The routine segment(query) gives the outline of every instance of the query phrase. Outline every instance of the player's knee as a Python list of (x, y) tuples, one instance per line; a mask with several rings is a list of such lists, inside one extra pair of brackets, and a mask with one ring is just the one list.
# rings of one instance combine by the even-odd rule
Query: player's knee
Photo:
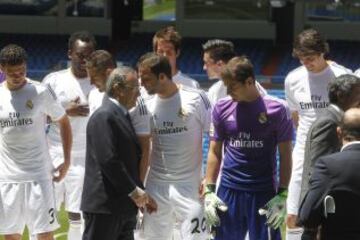
[(44, 233), (41, 233), (37, 235), (37, 239), (40, 240), (54, 240), (53, 236), (53, 232), (48, 232)]
[(10, 235), (4, 235), (4, 239), (7, 240), (21, 240), (21, 235), (19, 234), (12, 234)]

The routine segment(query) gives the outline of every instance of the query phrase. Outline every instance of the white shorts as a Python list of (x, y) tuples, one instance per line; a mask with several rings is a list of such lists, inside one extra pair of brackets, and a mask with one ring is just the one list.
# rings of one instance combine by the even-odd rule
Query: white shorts
[(144, 231), (143, 238), (151, 240), (155, 239), (160, 240), (168, 240), (172, 238), (174, 231), (173, 232), (174, 227), (179, 229), (182, 240), (197, 240), (208, 239), (209, 235), (206, 227), (202, 204), (199, 198), (198, 188), (198, 184), (179, 184), (155, 183), (148, 182), (147, 184), (146, 191), (156, 200), (158, 207), (157, 211), (149, 215), (145, 210), (143, 222)]
[(64, 179), (60, 182), (54, 184), (55, 187), (56, 205), (57, 210), (59, 211), (62, 203), (66, 204), (65, 205), (65, 209), (67, 212), (80, 213), (80, 209), (84, 178), (85, 168), (80, 165), (75, 165), (77, 166), (70, 165), (69, 169)]
[(0, 182), (0, 235), (11, 234), (22, 234), (26, 224), (31, 233), (36, 234), (55, 231), (59, 226), (56, 215), (54, 194), (53, 185), (51, 180), (45, 181), (17, 183), (4, 183)]

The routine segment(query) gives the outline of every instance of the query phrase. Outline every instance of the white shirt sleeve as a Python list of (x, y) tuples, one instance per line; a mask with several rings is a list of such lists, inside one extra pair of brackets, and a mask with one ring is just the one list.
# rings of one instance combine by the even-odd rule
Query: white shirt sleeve
[(50, 116), (53, 121), (57, 121), (61, 118), (66, 114), (65, 110), (57, 100), (57, 98), (54, 92), (50, 86), (45, 86), (46, 88), (43, 93), (44, 100), (45, 104), (44, 113), (49, 116)]
[(354, 72), (354, 75), (358, 76), (359, 78), (360, 76), (360, 68), (358, 69)]
[(149, 135), (150, 133), (150, 114), (145, 104), (144, 100), (140, 95), (137, 100), (136, 106), (129, 111), (130, 117), (136, 133), (138, 135)]
[(201, 97), (198, 109), (199, 116), (203, 129), (204, 132), (209, 132), (210, 128), (211, 118), (211, 105), (209, 100), (205, 92), (201, 90), (200, 93), (200, 99)]
[(289, 75), (288, 75), (285, 80), (284, 84), (285, 90), (285, 95), (286, 101), (291, 112), (293, 112), (297, 111), (297, 104), (294, 98), (293, 93), (292, 91), (291, 93), (290, 82)]

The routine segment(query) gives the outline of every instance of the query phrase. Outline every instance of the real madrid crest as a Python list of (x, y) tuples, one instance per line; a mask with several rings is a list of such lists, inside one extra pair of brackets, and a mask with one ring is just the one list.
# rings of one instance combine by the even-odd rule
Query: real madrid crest
[(261, 112), (259, 115), (258, 120), (261, 124), (263, 124), (267, 122), (267, 117), (265, 112)]
[(30, 109), (33, 109), (33, 102), (30, 100), (29, 99), (26, 103), (26, 107)]
[(184, 121), (185, 119), (188, 115), (186, 111), (181, 107), (180, 108), (178, 112), (178, 117), (183, 119)]

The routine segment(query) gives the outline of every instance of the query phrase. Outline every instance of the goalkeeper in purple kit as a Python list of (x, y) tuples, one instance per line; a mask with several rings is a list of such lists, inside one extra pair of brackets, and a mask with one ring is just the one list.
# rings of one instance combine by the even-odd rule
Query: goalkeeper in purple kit
[[(256, 87), (253, 66), (247, 57), (235, 57), (229, 61), (222, 73), (222, 78), (227, 89), (229, 96), (218, 101), (214, 108), (212, 118), (212, 128), (210, 132), (211, 138), (206, 175), (205, 200), (205, 214), (208, 225), (213, 228), (216, 240), (243, 240), (248, 232), (250, 240), (280, 239), (279, 227), (284, 221), (286, 214), (285, 204), (287, 195), (287, 188), (291, 172), (291, 143), (293, 132), (293, 127), (289, 111), (283, 101), (271, 96), (261, 96)], [(217, 193), (215, 193), (215, 185), (222, 159), (223, 163), (221, 179)], [(277, 182), (276, 152), (278, 148), (280, 156), (280, 178)]]

